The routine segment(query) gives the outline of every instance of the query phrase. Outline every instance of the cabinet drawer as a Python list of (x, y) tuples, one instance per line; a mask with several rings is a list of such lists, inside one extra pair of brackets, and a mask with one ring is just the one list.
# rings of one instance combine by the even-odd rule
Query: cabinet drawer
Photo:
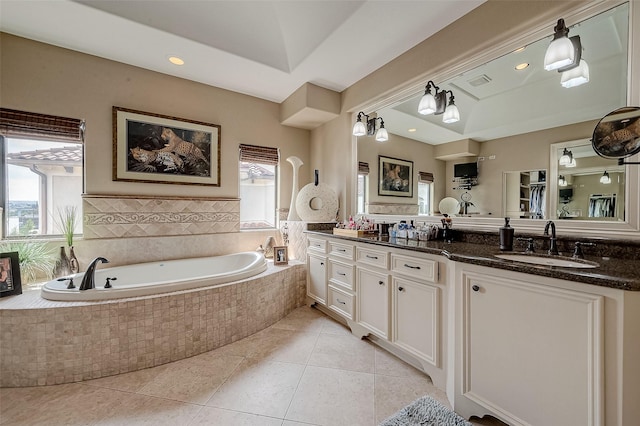
[(355, 266), (345, 263), (330, 259), (329, 264), (328, 277), (330, 282), (336, 285), (341, 286), (349, 290), (354, 290), (354, 272)]
[(347, 319), (353, 320), (354, 304), (354, 296), (351, 294), (345, 291), (330, 285), (329, 288), (329, 297), (328, 308), (338, 313)]
[(352, 245), (342, 243), (338, 243), (331, 241), (329, 244), (329, 251), (330, 255), (339, 257), (350, 260), (354, 260), (354, 246)]
[(368, 248), (356, 247), (356, 261), (360, 263), (374, 266), (379, 267), (383, 269), (388, 269), (389, 265), (389, 256), (388, 252)]
[(309, 237), (308, 238), (308, 250), (319, 253), (326, 253), (327, 249), (327, 242), (326, 240)]
[(438, 279), (438, 262), (433, 260), (399, 255), (395, 254), (391, 254), (391, 270), (398, 273), (421, 280), (431, 282), (436, 282)]

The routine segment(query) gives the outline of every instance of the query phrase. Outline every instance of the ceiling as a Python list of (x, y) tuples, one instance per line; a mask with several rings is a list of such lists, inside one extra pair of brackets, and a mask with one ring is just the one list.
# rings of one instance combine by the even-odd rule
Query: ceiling
[[(281, 102), (306, 82), (340, 92), (481, 4), (486, 0), (429, 1), (401, 0), (302, 0), (286, 1), (162, 0), (158, 1), (132, 0), (115, 1), (107, 0), (0, 0), (0, 30), (23, 37), (276, 102)], [(172, 65), (167, 58), (171, 56), (178, 56), (186, 62), (181, 66)]]

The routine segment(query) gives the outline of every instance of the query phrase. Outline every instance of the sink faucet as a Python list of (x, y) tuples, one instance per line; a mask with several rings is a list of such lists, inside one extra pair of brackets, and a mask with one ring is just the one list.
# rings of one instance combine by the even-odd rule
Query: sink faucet
[(545, 226), (544, 231), (544, 235), (549, 235), (549, 228), (551, 228), (551, 237), (549, 238), (550, 242), (548, 253), (550, 255), (559, 255), (557, 246), (556, 231), (555, 223), (552, 221), (548, 221)]
[(91, 262), (87, 268), (86, 272), (84, 274), (79, 290), (83, 291), (84, 290), (91, 289), (95, 288), (95, 270), (98, 262), (103, 263), (110, 263), (107, 259), (103, 257), (97, 257)]

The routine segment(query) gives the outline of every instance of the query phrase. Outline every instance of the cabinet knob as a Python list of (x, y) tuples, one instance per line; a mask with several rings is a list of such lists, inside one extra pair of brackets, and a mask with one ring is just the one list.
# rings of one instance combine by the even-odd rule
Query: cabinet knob
[(323, 266), (324, 266), (324, 262), (320, 262), (320, 265)]
[(398, 291), (403, 292), (404, 291), (404, 287), (398, 287)]
[(480, 289), (481, 288), (477, 285), (473, 285), (472, 288), (473, 291), (478, 292)]
[(384, 281), (379, 281), (379, 285), (382, 285), (380, 286), (384, 285)]

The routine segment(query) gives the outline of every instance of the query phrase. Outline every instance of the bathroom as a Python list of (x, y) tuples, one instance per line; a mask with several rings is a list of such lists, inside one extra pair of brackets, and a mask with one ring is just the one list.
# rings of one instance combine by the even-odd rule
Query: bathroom
[[(86, 123), (84, 179), (84, 206), (102, 203), (108, 207), (100, 213), (113, 216), (126, 200), (154, 200), (169, 212), (184, 208), (182, 201), (194, 202), (193, 210), (222, 211), (221, 200), (237, 202), (239, 181), (237, 163), (238, 146), (243, 143), (277, 147), (280, 151), (278, 203), (280, 217), (285, 218), (290, 202), (292, 170), (283, 160), (291, 156), (299, 157), (305, 163), (300, 170), (300, 187), (312, 182), (314, 170), (319, 170), (321, 181), (334, 189), (339, 199), (338, 219), (343, 220), (355, 213), (358, 152), (351, 131), (357, 112), (381, 110), (388, 105), (388, 97), (404, 90), (415, 94), (429, 79), (439, 83), (459, 72), (511, 51), (531, 32), (547, 37), (559, 16), (574, 16), (572, 23), (588, 17), (576, 4), (562, 2), (539, 5), (529, 2), (523, 7), (501, 2), (487, 2), (389, 63), (332, 97), (331, 106), (320, 106), (331, 120), (312, 128), (280, 124), (298, 112), (318, 106), (298, 102), (300, 97), (274, 102), (132, 66), (5, 33), (0, 34), (2, 46), (1, 107), (84, 119)], [(168, 185), (113, 180), (112, 106), (219, 124), (221, 128), (220, 186)], [(282, 238), (278, 229), (239, 231), (235, 223), (231, 229), (221, 226), (203, 233), (197, 229), (177, 235), (171, 227), (158, 224), (146, 228), (145, 234), (106, 228), (92, 238), (79, 238), (74, 244), (79, 263), (86, 266), (95, 256), (105, 256), (114, 266), (168, 259), (219, 255), (254, 250), (269, 237)], [(640, 235), (637, 193), (637, 168), (628, 165), (628, 220), (619, 223), (576, 225), (569, 221), (556, 221), (560, 235), (637, 239)], [(435, 175), (434, 200), (461, 194), (449, 190), (453, 164), (431, 159), (434, 147), (427, 147), (422, 159), (414, 158), (416, 172), (423, 166)], [(490, 217), (454, 218), (454, 227), (487, 230), (496, 234), (502, 225), (500, 209), (495, 209)], [(578, 136), (564, 134), (550, 138), (548, 133), (533, 135), (545, 139), (547, 144), (589, 137), (596, 120), (580, 127)], [(489, 182), (485, 181), (470, 191), (476, 205), (482, 192), (501, 187), (500, 176)], [(640, 105), (637, 73), (630, 72), (628, 105)], [(516, 221), (516, 229), (542, 235), (543, 221)], [(497, 152), (494, 147), (482, 145), (476, 156), (489, 156)], [(544, 165), (514, 165), (513, 170), (547, 168), (548, 162)], [(518, 152), (502, 151), (513, 163), (520, 161)], [(313, 97), (317, 86), (304, 85), (301, 89)], [(638, 69), (638, 55), (630, 56), (632, 69)], [(304, 260), (304, 255), (291, 250), (290, 257)], [(136, 213), (151, 213), (155, 210), (139, 207)], [(400, 152), (386, 151), (385, 155), (404, 157)], [(636, 8), (631, 8), (633, 22), (638, 19)], [(370, 167), (377, 170), (375, 153)], [(390, 143), (402, 138), (392, 134)], [(402, 218), (413, 216), (408, 211)]]

